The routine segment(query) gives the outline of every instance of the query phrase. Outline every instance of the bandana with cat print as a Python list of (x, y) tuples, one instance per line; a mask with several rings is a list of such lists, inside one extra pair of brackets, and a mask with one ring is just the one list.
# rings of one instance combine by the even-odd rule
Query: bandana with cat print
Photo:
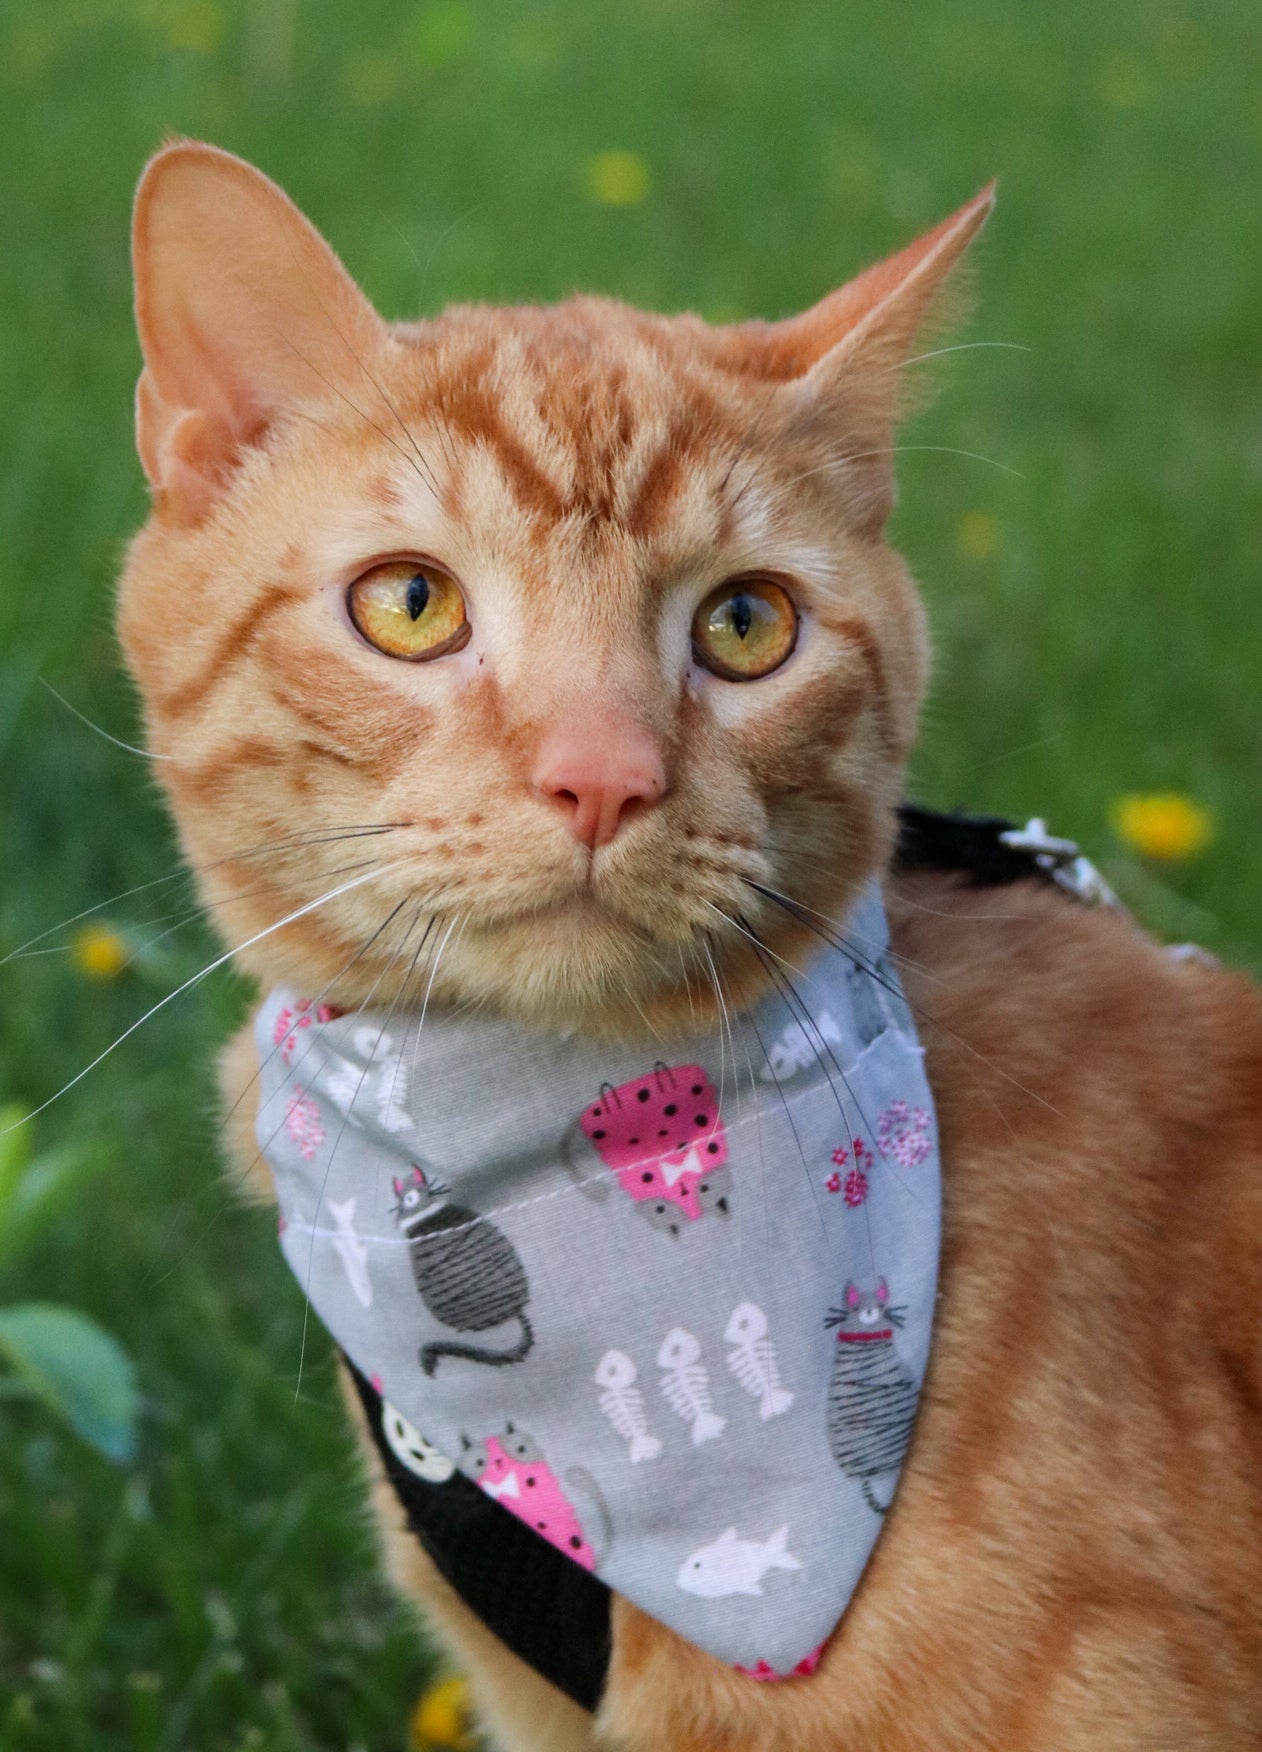
[(471, 1015), (331, 1013), (283, 988), (270, 994), (257, 1020), (263, 1083), (258, 1137), (276, 1179), (284, 1253), (311, 1303), (347, 1355), (383, 1395), (385, 1436), (399, 1461), (436, 1484), (460, 1472), (565, 1554), (699, 1647), (761, 1679), (810, 1671), (853, 1594), (897, 1485), (929, 1351), (939, 1245), (940, 1186), (934, 1112), (915, 1029), (892, 966), (881, 899), (873, 886), (845, 928), (851, 956), (828, 949), (722, 1030), (621, 1048)]

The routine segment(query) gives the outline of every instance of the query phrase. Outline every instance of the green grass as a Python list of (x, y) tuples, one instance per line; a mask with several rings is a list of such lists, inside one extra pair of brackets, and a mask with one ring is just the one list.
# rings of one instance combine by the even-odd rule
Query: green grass
[[(925, 447), (905, 454), (896, 531), (924, 584), (936, 625), (940, 670), (914, 778), (928, 800), (1045, 816), (1097, 853), (1155, 926), (1257, 966), (1262, 957), (1262, 811), (1258, 808), (1262, 383), (1262, 55), (1253, 0), (1036, 5), (954, 0), (923, 7), (749, 0), (441, 0), (296, 7), (296, 0), (8, 0), (0, 27), (0, 151), (6, 191), (0, 270), (0, 519), (0, 954), (79, 910), (172, 871), (177, 857), (143, 762), (91, 735), (34, 682), (40, 673), (115, 735), (135, 737), (135, 715), (110, 634), (112, 575), (145, 503), (129, 425), (137, 354), (130, 323), (126, 233), (130, 189), (147, 152), (171, 129), (210, 137), (253, 158), (294, 192), (390, 315), (461, 298), (550, 298), (581, 286), (720, 317), (792, 310), (942, 215), (998, 172), (1001, 206), (980, 254), (979, 311), (964, 339), (1019, 344), (945, 359), (939, 400), (905, 440), (979, 453), (1003, 468)], [(264, 1214), (235, 1209), (216, 1176), (210, 1058), (245, 996), (219, 976), (160, 1015), (36, 1122), (41, 1144), (89, 1139), (98, 1170), (57, 1224), (0, 1282), (0, 1301), (35, 1295), (73, 1301), (116, 1330), (137, 1359), (146, 1403), (139, 1458), (124, 1472), (95, 1459), (34, 1409), (0, 1401), (0, 1746), (92, 1750), (397, 1747), (427, 1657), (375, 1575), (324, 1340), (311, 1332), (297, 1395), (303, 1312)], [(112, 983), (88, 984), (63, 951), (0, 967), (0, 1097), (39, 1105), (210, 952), (185, 928)], [(1159, 880), (1127, 860), (1109, 836), (1110, 800), (1148, 787), (1184, 790), (1214, 810), (1218, 838), (1203, 859)], [(653, 183), (642, 205), (603, 209), (586, 195), (584, 165), (608, 147), (642, 154)], [(185, 890), (162, 888), (113, 903), (103, 916), (129, 931), (176, 910)], [(968, 529), (993, 533), (993, 553), (969, 558)]]

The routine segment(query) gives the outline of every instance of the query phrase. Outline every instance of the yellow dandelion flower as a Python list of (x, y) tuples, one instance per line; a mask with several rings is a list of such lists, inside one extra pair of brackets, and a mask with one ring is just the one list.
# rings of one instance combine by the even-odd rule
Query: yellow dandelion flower
[(1111, 813), (1115, 833), (1132, 849), (1151, 859), (1172, 862), (1193, 858), (1205, 849), (1213, 837), (1213, 821), (1210, 812), (1190, 798), (1177, 793), (1128, 794), (1115, 801)]
[(103, 925), (86, 925), (76, 933), (72, 947), (73, 958), (78, 970), (88, 978), (103, 981), (115, 978), (125, 965), (129, 955), (129, 947), (124, 938), (113, 928)]
[(411, 1718), (411, 1744), (415, 1752), (473, 1752), (477, 1744), (467, 1683), (463, 1678), (453, 1677), (431, 1686), (418, 1701)]
[(645, 160), (636, 153), (623, 150), (608, 150), (597, 154), (588, 160), (585, 171), (586, 188), (591, 199), (601, 205), (622, 207), (640, 204), (650, 192), (651, 176)]
[(979, 562), (992, 558), (997, 551), (1000, 543), (1000, 531), (997, 519), (990, 512), (975, 510), (963, 514), (957, 522), (955, 530), (955, 541), (958, 552), (966, 559)]

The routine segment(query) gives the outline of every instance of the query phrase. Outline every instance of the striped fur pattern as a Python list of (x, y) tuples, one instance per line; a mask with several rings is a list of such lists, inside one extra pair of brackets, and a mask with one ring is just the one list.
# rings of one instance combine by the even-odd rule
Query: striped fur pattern
[[(989, 193), (798, 318), (718, 329), (583, 297), (549, 309), (458, 309), (416, 324), (383, 323), (315, 231), (268, 180), (229, 155), (185, 141), (162, 150), (137, 195), (138, 443), (154, 504), (123, 571), (119, 628), (185, 850), (214, 916), (245, 969), (334, 1003), (481, 1004), (513, 1017), (644, 1039), (660, 1021), (705, 1020), (769, 980), (883, 860), (928, 665), (923, 617), (905, 567), (883, 540), (900, 373), (930, 304), (989, 210)], [(753, 1685), (617, 1600), (610, 1681), (595, 1723), (506, 1652), (442, 1582), (379, 1480), (376, 1502), (391, 1569), (471, 1675), (485, 1724), (506, 1752), (1157, 1752), (1259, 1752), (1262, 1734), (1262, 1005), (1247, 983), (1192, 960), (1174, 962), (1119, 916), (1081, 911), (1031, 886), (981, 893), (928, 878), (890, 888), (892, 942), (928, 1055), (942, 1144), (946, 1220), (934, 1354), (895, 1504), (853, 1604), (810, 1679)], [(636, 738), (660, 756), (665, 788), (594, 853), (579, 844), (531, 780), (538, 748), (559, 724), (578, 737)], [(348, 584), (376, 560), (402, 556), (442, 563), (465, 591), (473, 632), (464, 648), (428, 665), (388, 660), (355, 635), (344, 606)], [(710, 588), (751, 569), (783, 581), (799, 603), (803, 628), (790, 660), (756, 685), (724, 683), (690, 661), (689, 617)], [(250, 1097), (256, 1072), (248, 1028), (223, 1056), (230, 1146), (246, 1169), (256, 1160)], [(890, 1363), (843, 1385), (899, 1394)]]
[[(242, 942), (336, 886), (347, 824), (388, 824), (359, 853), (378, 857), (381, 873), (240, 953), (250, 970), (352, 1000), (392, 997), (408, 963), (391, 932), (362, 947), (395, 903), (415, 904), (443, 942), (432, 998), (484, 1001), (521, 1016), (622, 1028), (672, 1008), (702, 973), (716, 907), (755, 919), (774, 910), (746, 885), (752, 877), (828, 911), (881, 862), (928, 665), (922, 613), (904, 565), (880, 538), (892, 490), (889, 452), (899, 366), (934, 291), (986, 215), (988, 194), (941, 227), (895, 275), (785, 324), (714, 329), (691, 317), (653, 318), (604, 299), (576, 298), (555, 308), (457, 309), (422, 324), (385, 325), (278, 189), (228, 155), (191, 145), (168, 148), (148, 170), (136, 207), (137, 302), (146, 366), (138, 394), (139, 445), (154, 487), (154, 515), (132, 545), (121, 586), (119, 627), (188, 856), (229, 942)], [(667, 793), (590, 861), (529, 777), (550, 727), (631, 726), (661, 750)], [(468, 601), (474, 636), (464, 650), (432, 665), (387, 660), (352, 633), (342, 599), (355, 575), (387, 555), (433, 557), (454, 573)], [(804, 620), (793, 659), (756, 686), (720, 682), (691, 663), (688, 631), (695, 605), (723, 579), (753, 569), (790, 581)], [(264, 893), (256, 848), (273, 844)]]

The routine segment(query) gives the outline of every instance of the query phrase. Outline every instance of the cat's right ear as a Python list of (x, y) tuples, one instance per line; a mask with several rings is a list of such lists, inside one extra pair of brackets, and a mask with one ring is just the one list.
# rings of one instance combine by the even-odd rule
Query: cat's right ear
[(279, 188), (243, 160), (210, 145), (181, 140), (160, 150), (146, 167), (137, 190), (132, 234), (136, 315), (144, 365), (137, 389), (137, 446), (146, 474), (162, 506), (181, 521), (196, 522), (212, 508), (248, 447), (261, 441), (271, 426), (314, 405), (362, 392), (364, 364), (387, 337), (387, 329), (326, 243)]

